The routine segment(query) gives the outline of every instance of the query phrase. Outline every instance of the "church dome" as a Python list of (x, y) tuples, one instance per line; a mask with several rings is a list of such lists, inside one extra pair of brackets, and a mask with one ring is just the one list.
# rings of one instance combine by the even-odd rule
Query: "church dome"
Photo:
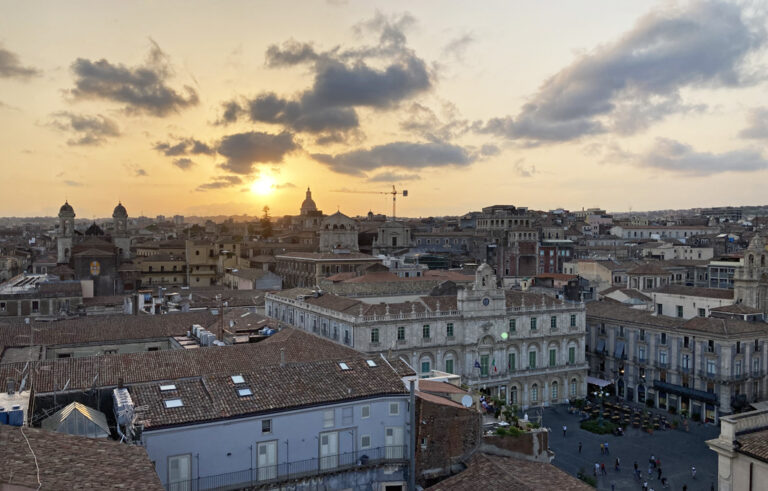
[(61, 206), (59, 213), (59, 217), (74, 217), (75, 213), (73, 207), (67, 202)]
[(103, 236), (104, 234), (103, 230), (94, 222), (85, 232), (86, 237), (87, 236)]
[(306, 197), (301, 206), (301, 214), (305, 215), (309, 212), (317, 211), (316, 205), (312, 198), (310, 188), (308, 188), (306, 193)]
[(126, 210), (124, 206), (119, 202), (117, 206), (114, 209), (112, 217), (115, 218), (126, 218), (128, 215)]

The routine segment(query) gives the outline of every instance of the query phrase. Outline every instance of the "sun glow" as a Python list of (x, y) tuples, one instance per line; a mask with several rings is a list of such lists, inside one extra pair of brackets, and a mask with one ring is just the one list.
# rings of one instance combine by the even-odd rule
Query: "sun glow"
[(252, 183), (251, 188), (251, 192), (255, 194), (261, 195), (265, 195), (269, 194), (274, 190), (275, 184), (275, 180), (271, 177), (266, 175), (262, 175), (256, 180)]

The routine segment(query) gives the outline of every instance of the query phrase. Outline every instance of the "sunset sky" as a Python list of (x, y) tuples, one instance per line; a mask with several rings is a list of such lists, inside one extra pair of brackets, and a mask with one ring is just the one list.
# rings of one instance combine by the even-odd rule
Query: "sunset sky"
[(108, 216), (119, 199), (132, 215), (172, 215), (257, 214), (268, 204), (274, 215), (297, 214), (308, 185), (323, 212), (391, 213), (391, 196), (363, 193), (407, 188), (410, 196), (398, 200), (398, 214), (408, 216), (459, 214), (493, 204), (513, 204), (537, 209), (599, 207), (617, 211), (768, 203), (768, 22), (765, 2), (527, 1), (402, 1), (371, 2), (343, 1), (15, 2), (0, 0), (0, 216), (55, 215), (66, 198), (81, 218)]

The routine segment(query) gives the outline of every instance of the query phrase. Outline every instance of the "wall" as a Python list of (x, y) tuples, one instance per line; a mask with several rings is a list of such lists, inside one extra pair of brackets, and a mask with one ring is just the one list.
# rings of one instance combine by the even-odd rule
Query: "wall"
[(735, 300), (731, 299), (704, 297), (700, 297), (689, 295), (680, 295), (660, 293), (653, 293), (653, 311), (658, 313), (658, 304), (662, 304), (662, 315), (673, 317), (677, 317), (677, 306), (683, 306), (683, 319), (689, 319), (700, 316), (698, 310), (701, 308), (705, 309), (705, 317), (709, 316), (710, 309), (733, 304)]
[[(404, 427), (404, 443), (408, 445), (409, 439), (406, 425), (408, 421), (407, 396), (382, 398), (290, 411), (283, 411), (267, 416), (191, 425), (174, 428), (144, 431), (142, 440), (163, 484), (168, 482), (168, 456), (192, 454), (192, 477), (222, 474), (256, 468), (255, 446), (258, 442), (277, 441), (277, 464), (317, 458), (319, 453), (318, 434), (328, 431), (339, 431), (339, 454), (360, 450), (361, 435), (371, 435), (371, 448), (383, 447), (385, 443), (385, 427)], [(331, 428), (323, 428), (323, 411), (329, 409), (335, 410), (335, 425)], [(342, 407), (353, 407), (353, 421), (347, 425), (342, 422)], [(272, 430), (270, 434), (261, 435), (262, 419), (272, 419)], [(398, 416), (388, 416), (389, 402), (400, 402), (400, 412)], [(361, 419), (363, 405), (370, 405), (370, 418)]]
[(519, 458), (535, 461), (544, 462), (550, 462), (552, 457), (548, 451), (548, 440), (549, 432), (545, 429), (533, 430), (517, 437), (492, 435), (492, 436), (483, 436), (480, 450), (486, 453)]

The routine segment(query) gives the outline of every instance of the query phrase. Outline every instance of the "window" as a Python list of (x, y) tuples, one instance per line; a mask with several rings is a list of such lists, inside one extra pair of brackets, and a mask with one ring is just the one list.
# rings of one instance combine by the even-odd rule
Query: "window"
[(32, 312), (34, 313), (39, 312), (39, 301), (35, 300), (33, 301), (32, 302)]
[(642, 341), (646, 340), (645, 339), (645, 331), (644, 329), (640, 329), (639, 338)]
[(623, 326), (619, 326), (619, 332), (618, 336), (623, 338), (624, 336), (624, 328)]
[(682, 318), (683, 316), (683, 306), (679, 305), (676, 306), (677, 317)]
[(759, 340), (757, 338), (754, 343), (754, 352), (759, 352), (760, 350)]
[(423, 328), (423, 339), (429, 339), (430, 337), (430, 326), (428, 325), (424, 325)]
[(646, 358), (646, 352), (645, 347), (639, 347), (638, 350), (638, 358), (640, 362), (645, 362)]
[(335, 425), (334, 410), (330, 409), (332, 410), (327, 410), (323, 411), (323, 428), (331, 428)]
[(347, 364), (343, 362), (339, 362), (339, 366), (341, 369), (342, 370), (350, 370), (350, 368)]
[(151, 346), (153, 347), (148, 347), (147, 350), (148, 352), (159, 351), (159, 347), (155, 346)]
[(371, 343), (379, 343), (379, 329), (377, 328), (372, 328), (371, 333)]
[(686, 335), (683, 339), (683, 347), (685, 348), (689, 348), (689, 337), (687, 336)]
[(710, 375), (714, 375), (716, 370), (716, 362), (713, 360), (707, 360), (706, 364), (707, 374)]
[(755, 357), (754, 359), (753, 357), (753, 373), (757, 375), (758, 373), (759, 375), (759, 367), (760, 363), (759, 358)]
[(516, 357), (515, 353), (509, 353), (508, 358), (508, 370), (513, 372), (516, 368)]
[(421, 373), (429, 373), (430, 371), (430, 362), (428, 361), (422, 361), (421, 364)]
[(6, 310), (6, 302), (0, 302), (0, 312), (5, 312)]
[(181, 399), (178, 398), (174, 399), (165, 400), (163, 405), (167, 408), (173, 408), (182, 407), (183, 403)]
[(667, 364), (667, 352), (665, 351), (660, 351), (659, 354), (659, 364), (663, 366)]
[(342, 408), (342, 424), (346, 426), (348, 425), (352, 425), (353, 423), (353, 407), (346, 407)]
[(569, 347), (568, 352), (568, 363), (572, 365), (575, 364), (575, 347)]
[(517, 396), (518, 390), (516, 386), (512, 386), (510, 390), (510, 404), (515, 405), (517, 404), (518, 400), (517, 401)]
[(361, 408), (361, 419), (366, 419), (370, 417), (370, 409), (371, 409), (370, 405), (363, 405)]
[(554, 380), (551, 385), (551, 397), (552, 401), (556, 401), (558, 397), (558, 383)]
[(550, 321), (550, 326), (552, 330), (558, 329), (557, 328), (557, 317), (555, 316), (551, 316)]
[(666, 333), (661, 333), (661, 344), (666, 344), (667, 342), (667, 337)]
[(686, 354), (683, 354), (681, 358), (681, 368), (685, 369), (689, 369), (690, 367), (690, 355)]
[(371, 446), (371, 436), (369, 435), (361, 435), (361, 449), (369, 449)]
[(445, 371), (448, 373), (453, 374), (454, 372), (454, 360), (452, 359), (449, 359), (445, 360)]
[(554, 349), (550, 349), (549, 352), (549, 366), (553, 368), (556, 364), (556, 350)]
[(242, 375), (233, 375), (235, 376), (231, 376), (231, 379), (234, 384), (241, 384), (245, 383), (244, 379)]
[(191, 483), (189, 482), (192, 478), (191, 473), (191, 454), (184, 455), (168, 456), (168, 477), (169, 489), (188, 489)]
[(740, 361), (736, 361), (734, 365), (734, 375), (739, 376), (741, 375), (742, 371), (742, 362)]
[(536, 368), (536, 352), (534, 351), (530, 351), (529, 354), (529, 368), (534, 369)]
[(172, 391), (177, 389), (177, 387), (173, 384), (169, 384), (167, 385), (160, 385), (160, 387), (159, 388), (161, 392)]
[(531, 330), (534, 331), (537, 329), (537, 318), (533, 317), (535, 318), (531, 318), (530, 325)]
[(577, 393), (577, 383), (576, 379), (572, 379), (570, 383), (570, 397), (572, 398), (576, 397)]
[(657, 315), (663, 315), (663, 305), (660, 303), (658, 303), (656, 307)]
[(480, 362), (481, 376), (488, 376), (489, 372), (489, 355), (481, 355), (480, 358)]
[(405, 327), (401, 326), (400, 325), (397, 329), (397, 340), (400, 341), (404, 341), (405, 339)]
[(741, 353), (741, 348), (740, 341), (737, 341), (736, 344), (736, 352), (737, 354)]
[(70, 358), (72, 354), (70, 353), (58, 353), (57, 356), (57, 358)]
[(271, 434), (272, 432), (272, 424), (271, 419), (266, 419), (261, 421), (261, 433), (264, 434)]
[(446, 328), (446, 333), (447, 337), (453, 337), (454, 335), (454, 327), (453, 323), (447, 323)]
[(531, 402), (534, 403), (538, 401), (538, 385), (534, 383), (531, 388)]
[(246, 387), (247, 388), (243, 388), (237, 389), (237, 392), (240, 397), (244, 397), (253, 395), (253, 393), (251, 389)]
[(516, 332), (516, 319), (510, 319), (509, 322), (509, 332), (512, 333)]
[(571, 314), (570, 317), (570, 327), (576, 327), (576, 318), (577, 318), (575, 314)]
[(701, 317), (706, 317), (706, 310), (703, 308), (699, 308), (698, 311), (698, 316)]
[(711, 353), (712, 352), (714, 352), (714, 341), (712, 340), (708, 340), (708, 346), (707, 351)]
[(400, 411), (400, 403), (398, 402), (391, 402), (389, 405), (389, 415), (391, 416), (395, 416), (399, 415)]

